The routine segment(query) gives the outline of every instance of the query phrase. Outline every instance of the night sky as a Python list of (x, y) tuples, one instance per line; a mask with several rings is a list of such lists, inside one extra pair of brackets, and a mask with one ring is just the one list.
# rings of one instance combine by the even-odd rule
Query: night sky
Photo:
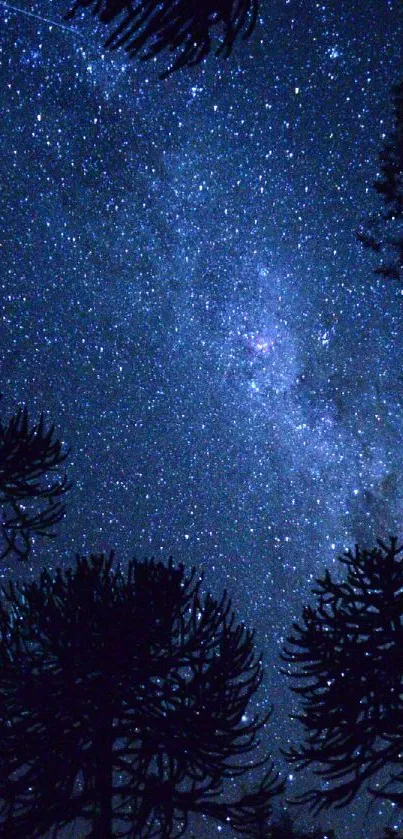
[[(275, 704), (266, 744), (284, 774), (291, 772), (277, 753), (296, 730), (286, 716), (297, 707), (279, 668), (278, 649), (307, 601), (315, 578), (327, 568), (337, 572), (337, 555), (355, 543), (372, 548), (377, 536), (402, 535), (403, 485), (403, 288), (374, 276), (374, 257), (355, 240), (358, 224), (378, 206), (373, 186), (382, 141), (392, 128), (391, 85), (402, 79), (403, 6), (399, 0), (262, 0), (258, 25), (249, 42), (238, 41), (227, 62), (211, 55), (202, 65), (159, 80), (169, 56), (145, 64), (102, 49), (107, 32), (86, 13), (65, 24), (66, 0), (21, 1), (19, 12), (0, 4), (1, 84), (0, 226), (1, 262), (0, 381), (2, 418), (7, 418), (24, 402), (35, 420), (42, 409), (72, 450), (67, 467), (73, 486), (58, 541), (36, 547), (28, 573), (72, 562), (76, 553), (116, 550), (119, 559), (168, 556), (205, 571), (205, 590), (230, 592), (238, 618), (256, 629), (256, 648), (264, 652), (265, 680), (257, 701)], [(348, 808), (317, 820), (337, 827), (339, 837), (378, 837), (381, 824), (401, 824), (390, 804), (375, 807), (366, 823), (361, 818), (369, 799), (365, 795)], [(232, 836), (212, 823), (197, 827), (197, 837)], [(302, 776), (290, 782), (289, 793), (303, 788)], [(23, 570), (11, 560), (2, 576)]]

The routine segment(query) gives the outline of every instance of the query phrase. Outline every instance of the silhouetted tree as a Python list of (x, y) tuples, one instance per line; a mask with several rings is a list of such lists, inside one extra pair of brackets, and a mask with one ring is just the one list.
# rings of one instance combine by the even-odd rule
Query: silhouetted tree
[(319, 827), (307, 829), (297, 828), (294, 821), (291, 817), (288, 810), (278, 818), (274, 820), (272, 824), (263, 831), (261, 835), (262, 839), (337, 839), (333, 830), (324, 830)]
[(66, 476), (53, 480), (55, 472), (60, 472), (60, 467), (67, 457), (70, 451), (62, 452), (62, 443), (54, 438), (54, 425), (46, 430), (43, 412), (37, 425), (30, 425), (27, 407), (19, 409), (5, 426), (0, 418), (0, 488), (1, 530), (3, 545), (0, 550), (0, 559), (4, 559), (12, 553), (22, 560), (28, 559), (34, 537), (39, 536), (50, 538), (55, 537), (54, 528), (64, 516), (65, 505), (59, 500), (69, 488)]
[(122, 45), (130, 57), (138, 56), (143, 60), (148, 60), (162, 51), (182, 50), (169, 69), (161, 74), (160, 78), (165, 78), (171, 73), (183, 67), (195, 65), (201, 62), (211, 51), (211, 30), (218, 26), (224, 32), (215, 54), (229, 57), (237, 37), (241, 31), (244, 38), (249, 37), (255, 26), (258, 14), (259, 0), (204, 0), (200, 3), (193, 0), (113, 0), (75, 0), (74, 5), (66, 15), (66, 19), (71, 19), (80, 8), (92, 8), (93, 14), (98, 16), (99, 20), (106, 24), (116, 21), (118, 25), (105, 43), (105, 48), (116, 49)]
[(298, 683), (292, 689), (302, 698), (303, 712), (295, 717), (302, 722), (306, 736), (303, 744), (284, 753), (300, 769), (307, 766), (316, 767), (312, 771), (323, 779), (318, 789), (313, 789), (294, 799), (294, 803), (307, 803), (317, 812), (332, 805), (343, 807), (351, 801), (364, 782), (383, 769), (401, 768), (392, 774), (384, 788), (369, 791), (375, 796), (403, 805), (403, 792), (385, 790), (403, 781), (401, 762), (403, 747), (403, 696), (402, 691), (403, 669), (403, 562), (396, 538), (391, 538), (389, 546), (378, 539), (378, 546), (371, 550), (356, 548), (348, 551), (339, 559), (348, 569), (346, 580), (341, 583), (335, 582), (327, 570), (314, 591), (318, 600), (318, 607), (306, 606), (303, 611), (303, 624), (293, 623), (294, 634), (289, 637), (281, 658), (289, 664), (288, 674)]
[[(264, 839), (337, 839), (337, 835), (333, 829), (311, 828), (303, 829), (298, 829), (292, 819), (288, 815), (284, 818), (279, 820), (264, 834)], [(382, 835), (383, 839), (403, 839), (403, 835), (400, 831), (387, 827)]]
[[(210, 595), (200, 596), (201, 576), (195, 581), (195, 568), (187, 579), (182, 565), (131, 561), (126, 572), (113, 565), (113, 554), (78, 558), (74, 569), (42, 572), (39, 581), (2, 585), (0, 603), (0, 822), (8, 839), (36, 837), (83, 819), (91, 826), (88, 835), (94, 838), (183, 836), (191, 812), (203, 814), (230, 825), (235, 834), (244, 834), (259, 817), (271, 815), (271, 799), (285, 788), (268, 757), (252, 760), (250, 754), (258, 745), (257, 734), (270, 717), (246, 719), (244, 710), (262, 680), (262, 665), (253, 652), (253, 633), (236, 623), (226, 591), (219, 602)], [(224, 778), (235, 778), (265, 765), (266, 769), (256, 789), (234, 801), (226, 801), (222, 793)]]
[(361, 227), (357, 235), (362, 244), (381, 255), (381, 262), (374, 272), (389, 278), (403, 281), (403, 82), (392, 88), (394, 107), (394, 127), (390, 137), (384, 144), (383, 149), (379, 154), (380, 166), (380, 176), (374, 181), (374, 188), (381, 197), (384, 205), (380, 212), (371, 216), (366, 224)]

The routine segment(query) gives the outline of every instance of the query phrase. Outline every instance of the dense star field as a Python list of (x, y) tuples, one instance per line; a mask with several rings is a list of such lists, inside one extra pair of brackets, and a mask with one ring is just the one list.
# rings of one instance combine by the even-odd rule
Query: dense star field
[[(107, 33), (86, 13), (64, 22), (68, 2), (21, 2), (19, 8), (0, 3), (2, 137), (1, 172), (1, 262), (0, 383), (2, 416), (6, 418), (22, 403), (35, 419), (42, 409), (72, 451), (66, 467), (73, 486), (57, 542), (36, 545), (28, 571), (71, 562), (76, 553), (116, 550), (119, 559), (170, 556), (205, 572), (204, 588), (218, 594), (227, 587), (239, 619), (256, 628), (256, 646), (264, 653), (265, 681), (256, 700), (275, 705), (265, 744), (283, 773), (291, 774), (277, 749), (287, 746), (295, 729), (286, 717), (296, 706), (279, 668), (278, 652), (319, 574), (335, 567), (337, 555), (357, 542), (371, 547), (377, 536), (403, 535), (403, 341), (403, 288), (373, 274), (374, 257), (357, 242), (356, 229), (378, 203), (371, 185), (378, 170), (378, 151), (393, 122), (390, 88), (402, 78), (402, 6), (399, 0), (262, 0), (258, 26), (248, 42), (238, 41), (226, 62), (212, 55), (201, 65), (158, 79), (170, 57), (142, 64), (101, 47)], [(317, 823), (335, 826), (340, 837), (378, 837), (381, 825), (403, 823), (390, 804), (376, 805), (365, 821), (366, 795), (348, 809), (322, 816)], [(196, 822), (197, 837), (232, 836), (225, 828)], [(2, 567), (3, 578), (24, 570), (12, 561)], [(287, 787), (291, 794), (306, 782), (293, 774)], [(314, 821), (300, 812), (301, 826)]]

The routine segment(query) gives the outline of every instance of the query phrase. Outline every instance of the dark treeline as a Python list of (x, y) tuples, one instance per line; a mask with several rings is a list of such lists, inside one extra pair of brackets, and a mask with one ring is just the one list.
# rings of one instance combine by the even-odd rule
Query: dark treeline
[[(364, 789), (371, 800), (391, 801), (400, 810), (403, 805), (403, 686), (403, 549), (393, 537), (371, 549), (348, 550), (339, 560), (346, 572), (340, 583), (327, 570), (312, 591), (316, 604), (303, 607), (301, 622), (295, 622), (282, 652), (283, 670), (300, 700), (303, 740), (283, 753), (298, 774), (308, 767), (320, 782), (302, 795), (290, 797), (272, 756), (261, 752), (262, 730), (270, 732), (271, 707), (263, 718), (248, 716), (248, 707), (263, 679), (262, 657), (254, 651), (254, 633), (238, 623), (225, 590), (219, 601), (210, 594), (201, 595), (202, 576), (194, 569), (187, 575), (182, 564), (132, 560), (124, 571), (111, 555), (77, 556), (75, 566), (42, 571), (37, 581), (11, 580), (0, 587), (0, 822), (7, 837), (40, 837), (84, 821), (88, 837), (171, 837), (185, 835), (192, 813), (229, 826), (235, 835), (250, 837), (330, 837), (318, 827), (304, 833), (294, 827), (289, 815), (276, 823), (273, 813), (273, 799), (283, 796), (290, 807), (302, 807), (314, 816), (324, 809), (347, 806)], [(62, 518), (59, 497), (67, 488), (67, 477), (51, 479), (69, 455), (43, 421), (31, 424), (27, 409), (20, 410), (2, 429), (0, 460), (2, 524), (6, 542), (4, 557), (28, 561), (31, 537), (56, 535), (48, 531)], [(224, 781), (241, 778), (254, 770), (255, 784), (238, 798), (224, 796)], [(40, 502), (36, 515), (29, 512), (30, 501)], [(376, 778), (388, 771), (389, 780), (381, 786)], [(15, 521), (10, 529), (9, 504), (15, 511)]]

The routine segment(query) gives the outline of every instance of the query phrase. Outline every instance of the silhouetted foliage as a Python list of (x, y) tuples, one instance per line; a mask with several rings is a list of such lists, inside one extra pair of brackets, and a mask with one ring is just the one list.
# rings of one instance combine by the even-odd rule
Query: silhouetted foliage
[(302, 829), (297, 828), (294, 821), (288, 812), (285, 812), (270, 826), (261, 834), (262, 839), (337, 839), (333, 830), (327, 831), (320, 828)]
[(384, 205), (380, 212), (371, 216), (366, 224), (361, 227), (357, 235), (364, 246), (381, 255), (382, 261), (374, 272), (388, 278), (395, 279), (403, 281), (403, 82), (392, 88), (394, 107), (394, 129), (379, 155), (380, 165), (380, 176), (375, 180), (374, 185), (376, 192), (380, 195)]
[[(293, 803), (307, 803), (317, 812), (332, 805), (342, 807), (350, 803), (365, 781), (384, 768), (400, 767), (403, 748), (403, 700), (402, 689), (403, 667), (403, 564), (396, 538), (391, 538), (389, 546), (378, 539), (378, 546), (371, 550), (348, 551), (339, 559), (348, 569), (346, 582), (335, 582), (327, 570), (314, 591), (320, 604), (316, 607), (306, 606), (303, 610), (303, 625), (293, 624), (294, 634), (288, 638), (281, 658), (291, 666), (287, 672), (299, 684), (291, 688), (302, 698), (303, 712), (296, 716), (305, 728), (306, 738), (303, 744), (284, 753), (300, 769), (308, 766), (317, 767), (312, 771), (323, 779), (319, 789), (313, 789), (295, 799)], [(402, 768), (397, 773), (393, 773), (383, 788), (369, 791), (375, 796), (403, 804), (403, 793), (398, 791), (386, 791), (387, 787), (403, 781)]]
[[(253, 652), (253, 633), (236, 623), (226, 591), (219, 602), (210, 595), (200, 596), (201, 577), (195, 582), (195, 568), (187, 579), (182, 565), (131, 561), (126, 572), (113, 565), (113, 554), (78, 558), (74, 569), (41, 572), (39, 582), (10, 582), (0, 589), (0, 822), (8, 839), (37, 837), (83, 819), (90, 825), (90, 837), (167, 837), (184, 835), (192, 811), (231, 825), (235, 834), (245, 835), (257, 819), (271, 816), (271, 799), (285, 789), (268, 757), (253, 760), (250, 755), (260, 743), (256, 736), (271, 716), (246, 720), (244, 711), (262, 679), (262, 665)], [(223, 779), (238, 777), (265, 765), (264, 774), (256, 789), (233, 802), (222, 800)]]
[(19, 409), (10, 419), (6, 427), (0, 419), (0, 479), (1, 531), (4, 545), (0, 550), (0, 559), (4, 559), (12, 553), (22, 560), (28, 560), (33, 540), (36, 536), (51, 538), (55, 536), (54, 528), (64, 516), (66, 506), (59, 500), (70, 487), (65, 476), (53, 480), (55, 472), (59, 472), (61, 465), (66, 459), (70, 451), (62, 453), (62, 443), (54, 438), (54, 425), (46, 430), (43, 412), (37, 425), (30, 425), (27, 407)]
[(169, 74), (181, 68), (199, 64), (211, 52), (211, 30), (218, 26), (224, 32), (215, 54), (228, 57), (238, 36), (242, 31), (244, 39), (249, 37), (255, 26), (258, 14), (259, 0), (205, 0), (198, 2), (191, 0), (111, 0), (76, 0), (73, 6), (66, 16), (66, 20), (72, 18), (79, 8), (90, 8), (102, 23), (109, 24), (117, 20), (117, 26), (105, 43), (105, 48), (116, 49), (122, 45), (130, 57), (139, 57), (143, 60), (148, 60), (162, 51), (182, 50), (169, 69), (161, 74), (160, 78), (166, 78)]
[[(277, 819), (268, 827), (261, 832), (261, 839), (337, 839), (337, 835), (333, 828), (325, 829), (320, 827), (302, 828), (296, 827), (295, 822), (290, 816), (287, 812)], [(403, 839), (403, 832), (387, 826), (382, 834), (379, 831), (379, 839)], [(190, 839), (198, 839), (192, 833)]]

